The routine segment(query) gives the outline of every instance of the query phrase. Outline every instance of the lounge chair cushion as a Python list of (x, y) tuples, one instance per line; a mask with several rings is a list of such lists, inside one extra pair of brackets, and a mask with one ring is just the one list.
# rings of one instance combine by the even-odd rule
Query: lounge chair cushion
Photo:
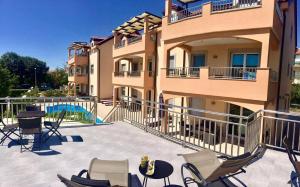
[[(221, 163), (214, 152), (211, 151), (206, 149), (204, 149), (200, 151), (195, 153), (185, 154), (182, 155), (187, 163), (191, 163), (192, 164), (197, 168), (204, 179), (207, 179), (221, 164)], [(196, 177), (192, 172), (193, 178), (197, 180), (197, 182), (201, 183), (203, 181), (199, 181), (198, 177)]]
[(128, 160), (119, 161), (107, 160), (102, 160), (95, 158), (91, 161), (89, 171), (89, 175), (91, 179), (100, 180), (109, 180), (112, 186), (118, 185), (121, 186), (127, 187), (128, 185), (128, 181), (129, 165)]

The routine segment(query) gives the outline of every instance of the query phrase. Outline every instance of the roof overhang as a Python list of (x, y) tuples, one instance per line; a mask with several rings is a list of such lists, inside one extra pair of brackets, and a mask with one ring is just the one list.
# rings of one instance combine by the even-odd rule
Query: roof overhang
[(191, 3), (199, 1), (202, 1), (200, 0), (176, 0), (179, 2), (185, 4)]
[(147, 12), (145, 12), (141, 14), (132, 18), (128, 21), (124, 23), (120, 26), (118, 27), (114, 30), (112, 31), (115, 32), (120, 33), (124, 35), (130, 35), (135, 33), (143, 29), (144, 29), (144, 24), (146, 16), (148, 20), (149, 28), (151, 29), (155, 28), (161, 25), (162, 20), (161, 17), (155, 15)]

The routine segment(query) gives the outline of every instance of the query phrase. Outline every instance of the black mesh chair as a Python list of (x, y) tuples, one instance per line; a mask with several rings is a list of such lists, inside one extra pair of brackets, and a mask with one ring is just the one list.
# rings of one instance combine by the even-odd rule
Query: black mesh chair
[(18, 142), (10, 136), (15, 135), (18, 137), (20, 137), (19, 134), (16, 133), (18, 129), (18, 124), (12, 124), (6, 125), (0, 117), (0, 122), (2, 125), (2, 127), (0, 129), (0, 134), (3, 134), (3, 136), (0, 141), (0, 144), (3, 144), (6, 139), (10, 139), (10, 140), (15, 142), (18, 143)]
[(45, 142), (49, 140), (53, 135), (56, 135), (61, 140), (62, 140), (62, 136), (60, 132), (58, 130), (65, 116), (66, 112), (66, 110), (62, 110), (59, 114), (57, 120), (55, 122), (45, 121), (44, 120), (44, 125), (48, 130), (49, 131), (45, 134), (48, 134), (48, 136), (45, 140)]
[(289, 139), (285, 136), (283, 139), (283, 144), (286, 150), (286, 151), (288, 154), (289, 159), (293, 166), (295, 170), (296, 174), (296, 175), (291, 178), (291, 182), (290, 180), (289, 183), (295, 181), (293, 180), (298, 179), (299, 181), (300, 173), (300, 163), (297, 158), (296, 155), (293, 150), (293, 146), (291, 144), (291, 140)]
[[(20, 136), (21, 151), (22, 153), (23, 149), (29, 150), (33, 148), (36, 143), (38, 143), (38, 148), (40, 148), (41, 142), (42, 129), (41, 128), (41, 118), (19, 118), (18, 120), (19, 122)], [(29, 136), (32, 135), (33, 137), (33, 139), (27, 139), (30, 144), (30, 140), (32, 140), (32, 146), (28, 147), (24, 145), (23, 146), (23, 141), (25, 138), (25, 136)], [(35, 136), (38, 135), (38, 142), (35, 142)]]
[(41, 107), (40, 106), (32, 105), (27, 105), (25, 108), (26, 111), (41, 111)]

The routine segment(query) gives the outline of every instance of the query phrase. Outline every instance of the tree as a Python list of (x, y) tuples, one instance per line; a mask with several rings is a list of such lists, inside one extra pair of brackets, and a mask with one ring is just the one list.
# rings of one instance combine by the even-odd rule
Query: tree
[(68, 83), (68, 75), (65, 70), (66, 69), (60, 68), (56, 68), (55, 70), (51, 71), (47, 74), (47, 82), (50, 83), (50, 84), (52, 88), (56, 88), (56, 89), (60, 87), (60, 86), (67, 85)]
[(298, 84), (294, 84), (292, 85), (291, 96), (291, 103), (294, 104), (300, 104), (300, 85)]
[(46, 63), (37, 59), (32, 57), (22, 56), (12, 52), (8, 52), (8, 53), (3, 54), (0, 59), (0, 64), (9, 70), (11, 74), (19, 76), (18, 77), (18, 83), (21, 84), (29, 84), (32, 86), (36, 85), (35, 84), (35, 67), (36, 69), (36, 80), (38, 85), (39, 85), (45, 81), (45, 78), (47, 73), (49, 69), (49, 67), (47, 67)]
[(11, 88), (16, 84), (17, 78), (17, 77), (12, 75), (9, 70), (0, 65), (0, 93), (0, 97), (5, 97), (9, 95), (10, 93)]

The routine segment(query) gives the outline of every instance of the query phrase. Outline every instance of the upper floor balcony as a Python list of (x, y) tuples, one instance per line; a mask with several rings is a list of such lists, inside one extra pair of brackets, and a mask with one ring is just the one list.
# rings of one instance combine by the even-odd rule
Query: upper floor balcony
[[(163, 40), (168, 40), (197, 35), (220, 32), (266, 28), (273, 28), (276, 35), (280, 37), (282, 25), (282, 13), (276, 0), (216, 0), (204, 3), (201, 1), (189, 1), (177, 0), (180, 5), (175, 5), (173, 0), (166, 0), (165, 15), (162, 22), (163, 28), (162, 30), (163, 34)], [(248, 21), (241, 21), (242, 18)], [(185, 2), (193, 2), (191, 3), (183, 3)]]
[(69, 82), (74, 82), (78, 84), (88, 84), (88, 74), (85, 74), (75, 73), (73, 74), (69, 74), (68, 79)]
[(113, 81), (112, 81), (114, 85), (126, 86), (135, 87), (139, 87), (144, 88), (142, 87), (152, 88), (154, 83), (154, 72), (150, 71), (141, 71), (137, 70), (139, 71), (117, 71), (113, 73)]
[(86, 54), (78, 54), (70, 56), (68, 62), (69, 65), (87, 65), (89, 61), (87, 52)]
[(247, 68), (225, 67), (190, 67), (186, 68), (170, 68), (162, 69), (161, 80), (161, 87), (164, 92), (177, 93), (196, 95), (202, 95), (215, 97), (228, 98), (242, 99), (262, 101), (267, 101), (275, 97), (268, 91), (274, 90), (277, 83), (277, 73), (268, 68)]
[(155, 15), (146, 12), (142, 14), (134, 17), (120, 26), (114, 30), (114, 40), (113, 57), (115, 58), (138, 53), (146, 52), (146, 51), (150, 53), (155, 51), (155, 33), (156, 33), (155, 29), (161, 25), (161, 18)]
[(74, 42), (68, 49), (68, 64), (71, 65), (87, 65), (89, 61), (88, 55), (89, 55), (88, 51), (89, 47), (87, 43), (85, 42)]

